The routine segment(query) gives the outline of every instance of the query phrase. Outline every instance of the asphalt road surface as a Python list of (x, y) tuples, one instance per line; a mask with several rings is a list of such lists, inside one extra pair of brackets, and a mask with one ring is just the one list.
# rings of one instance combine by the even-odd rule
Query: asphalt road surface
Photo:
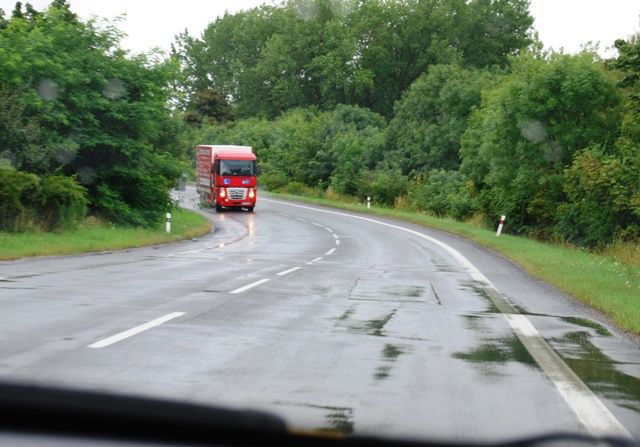
[[(215, 223), (215, 232), (193, 241), (135, 250), (67, 257), (48, 257), (0, 263), (0, 380), (35, 382), (265, 410), (283, 416), (292, 427), (405, 437), (492, 440), (560, 431), (640, 437), (640, 343), (620, 333), (598, 314), (523, 273), (511, 263), (463, 239), (406, 223), (262, 197), (254, 213), (202, 211)], [(181, 199), (193, 204), (193, 190), (187, 190)]]

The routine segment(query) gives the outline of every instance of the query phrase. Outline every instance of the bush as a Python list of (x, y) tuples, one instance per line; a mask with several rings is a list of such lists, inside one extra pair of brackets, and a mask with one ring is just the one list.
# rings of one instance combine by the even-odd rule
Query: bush
[(41, 187), (38, 192), (36, 201), (40, 220), (40, 224), (44, 230), (51, 231), (56, 231), (74, 229), (86, 218), (88, 201), (86, 195), (86, 189), (77, 183), (74, 178), (56, 175), (52, 175), (42, 178)]
[(24, 231), (31, 225), (34, 217), (34, 210), (32, 206), (39, 187), (39, 179), (36, 175), (18, 171), (8, 167), (0, 167), (0, 231)]
[(396, 199), (406, 191), (408, 180), (401, 173), (399, 169), (380, 168), (374, 171), (370, 171), (366, 173), (362, 188), (360, 192), (360, 199), (370, 196), (373, 204), (394, 205)]
[(174, 206), (169, 194), (165, 179), (160, 176), (148, 176), (145, 172), (127, 168), (116, 168), (108, 172), (108, 176), (99, 183), (96, 190), (96, 198), (94, 204), (98, 213), (114, 223), (130, 226), (154, 227), (162, 222), (164, 218), (164, 214)]
[(420, 211), (425, 211), (440, 217), (451, 217), (460, 220), (468, 218), (476, 211), (476, 207), (467, 187), (465, 177), (457, 171), (437, 170), (431, 170), (425, 175), (418, 177), (409, 188), (407, 200), (410, 208)]
[(592, 247), (602, 246), (611, 242), (616, 238), (630, 240), (637, 238), (640, 234), (640, 194), (638, 186), (640, 182), (640, 148), (627, 141), (621, 140), (617, 145), (616, 154), (605, 154), (600, 147), (593, 147), (577, 154), (570, 167), (565, 170), (565, 181), (564, 188), (568, 201), (560, 207), (556, 230), (566, 240), (572, 243)]

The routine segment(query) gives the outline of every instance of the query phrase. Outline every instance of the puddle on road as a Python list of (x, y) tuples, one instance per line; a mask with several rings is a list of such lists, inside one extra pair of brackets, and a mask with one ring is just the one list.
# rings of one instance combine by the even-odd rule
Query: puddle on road
[(394, 296), (405, 297), (410, 297), (414, 298), (424, 296), (425, 287), (421, 286), (387, 286), (382, 289), (384, 293)]
[(338, 318), (339, 321), (344, 321), (350, 318), (353, 314), (355, 310), (354, 308), (350, 308), (345, 311), (343, 315)]
[(394, 310), (381, 319), (370, 320), (366, 322), (366, 328), (369, 332), (368, 331), (369, 335), (380, 336), (385, 336), (383, 330), (385, 326), (393, 317), (397, 311), (395, 308)]
[(394, 364), (400, 355), (405, 353), (406, 347), (390, 344), (385, 344), (382, 353), (382, 357), (383, 365), (379, 366), (376, 370), (373, 377), (377, 380), (383, 380), (389, 377), (389, 376)]
[(323, 431), (338, 432), (344, 434), (350, 434), (354, 432), (353, 411), (350, 409), (336, 409), (324, 418), (328, 424), (328, 427), (322, 427), (317, 430), (321, 432)]
[(614, 361), (599, 350), (590, 340), (591, 336), (587, 331), (575, 331), (561, 337), (549, 339), (549, 342), (570, 368), (594, 391), (606, 397), (615, 401), (621, 406), (640, 413), (640, 379), (620, 371), (615, 366), (622, 364)]
[(473, 281), (465, 281), (461, 282), (461, 290), (471, 290), (481, 297), (485, 299), (487, 307), (481, 312), (476, 312), (476, 314), (489, 314), (502, 313), (498, 307), (493, 300), (488, 294), (484, 287), (478, 284)]
[(467, 351), (454, 353), (452, 357), (474, 364), (483, 366), (480, 370), (491, 375), (495, 375), (500, 369), (488, 368), (484, 367), (486, 365), (498, 367), (509, 362), (516, 362), (538, 368), (536, 363), (520, 340), (514, 336), (505, 338), (488, 339), (478, 346)]
[(311, 409), (320, 410), (327, 413), (324, 417), (326, 425), (318, 428), (312, 429), (312, 432), (335, 434), (352, 434), (354, 430), (353, 412), (353, 408), (347, 407), (327, 406), (308, 403), (298, 403), (279, 401), (274, 402), (274, 404), (279, 405), (291, 406)]
[(558, 317), (563, 321), (580, 326), (587, 328), (590, 328), (595, 330), (597, 334), (604, 336), (610, 336), (612, 335), (607, 328), (600, 324), (594, 321), (585, 318), (573, 317)]

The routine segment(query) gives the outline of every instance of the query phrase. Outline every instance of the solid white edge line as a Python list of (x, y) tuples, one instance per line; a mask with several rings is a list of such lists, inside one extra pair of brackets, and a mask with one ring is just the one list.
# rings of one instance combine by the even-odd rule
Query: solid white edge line
[[(520, 339), (570, 408), (576, 415), (581, 423), (595, 436), (608, 435), (616, 435), (633, 439), (633, 437), (602, 402), (566, 364), (553, 350), (535, 328), (527, 317), (521, 314), (503, 314), (518, 337)], [(365, 217), (341, 212), (322, 209), (270, 199), (262, 198), (266, 201), (299, 208), (365, 221), (409, 233), (429, 241), (445, 250), (462, 266), (473, 279), (501, 295), (497, 288), (464, 256), (454, 248), (437, 239), (411, 229)], [(536, 348), (541, 348), (540, 356), (535, 355)], [(546, 354), (543, 362), (538, 361)], [(339, 245), (338, 239), (335, 245)], [(526, 335), (535, 333), (537, 335)]]
[(328, 250), (325, 255), (330, 255), (336, 251), (336, 248), (331, 248), (333, 249)]
[(300, 267), (294, 267), (287, 270), (282, 271), (278, 273), (277, 272), (277, 276), (283, 276), (298, 270), (302, 268)]
[(228, 293), (233, 294), (237, 294), (245, 291), (262, 284), (267, 282), (271, 280), (269, 278), (266, 278), (259, 280), (244, 286), (236, 289)]
[(162, 324), (168, 321), (186, 314), (183, 312), (174, 312), (122, 332), (98, 341), (89, 345), (88, 348), (99, 349), (113, 344)]

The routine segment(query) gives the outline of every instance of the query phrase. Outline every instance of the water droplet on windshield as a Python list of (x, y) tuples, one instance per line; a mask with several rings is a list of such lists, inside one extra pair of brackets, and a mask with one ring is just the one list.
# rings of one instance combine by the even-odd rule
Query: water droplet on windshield
[(125, 95), (126, 90), (124, 84), (121, 80), (112, 78), (108, 80), (103, 89), (102, 92), (104, 96), (110, 99), (118, 99)]
[(548, 134), (546, 130), (544, 124), (537, 120), (528, 120), (518, 124), (521, 134), (524, 138), (533, 143), (540, 143), (547, 139)]
[(39, 81), (39, 82), (36, 88), (38, 94), (42, 99), (47, 101), (56, 99), (58, 95), (58, 86), (53, 80), (49, 79), (43, 79)]
[(97, 176), (94, 169), (84, 166), (86, 167), (81, 167), (78, 171), (78, 179), (80, 183), (85, 185), (89, 185), (94, 183)]

